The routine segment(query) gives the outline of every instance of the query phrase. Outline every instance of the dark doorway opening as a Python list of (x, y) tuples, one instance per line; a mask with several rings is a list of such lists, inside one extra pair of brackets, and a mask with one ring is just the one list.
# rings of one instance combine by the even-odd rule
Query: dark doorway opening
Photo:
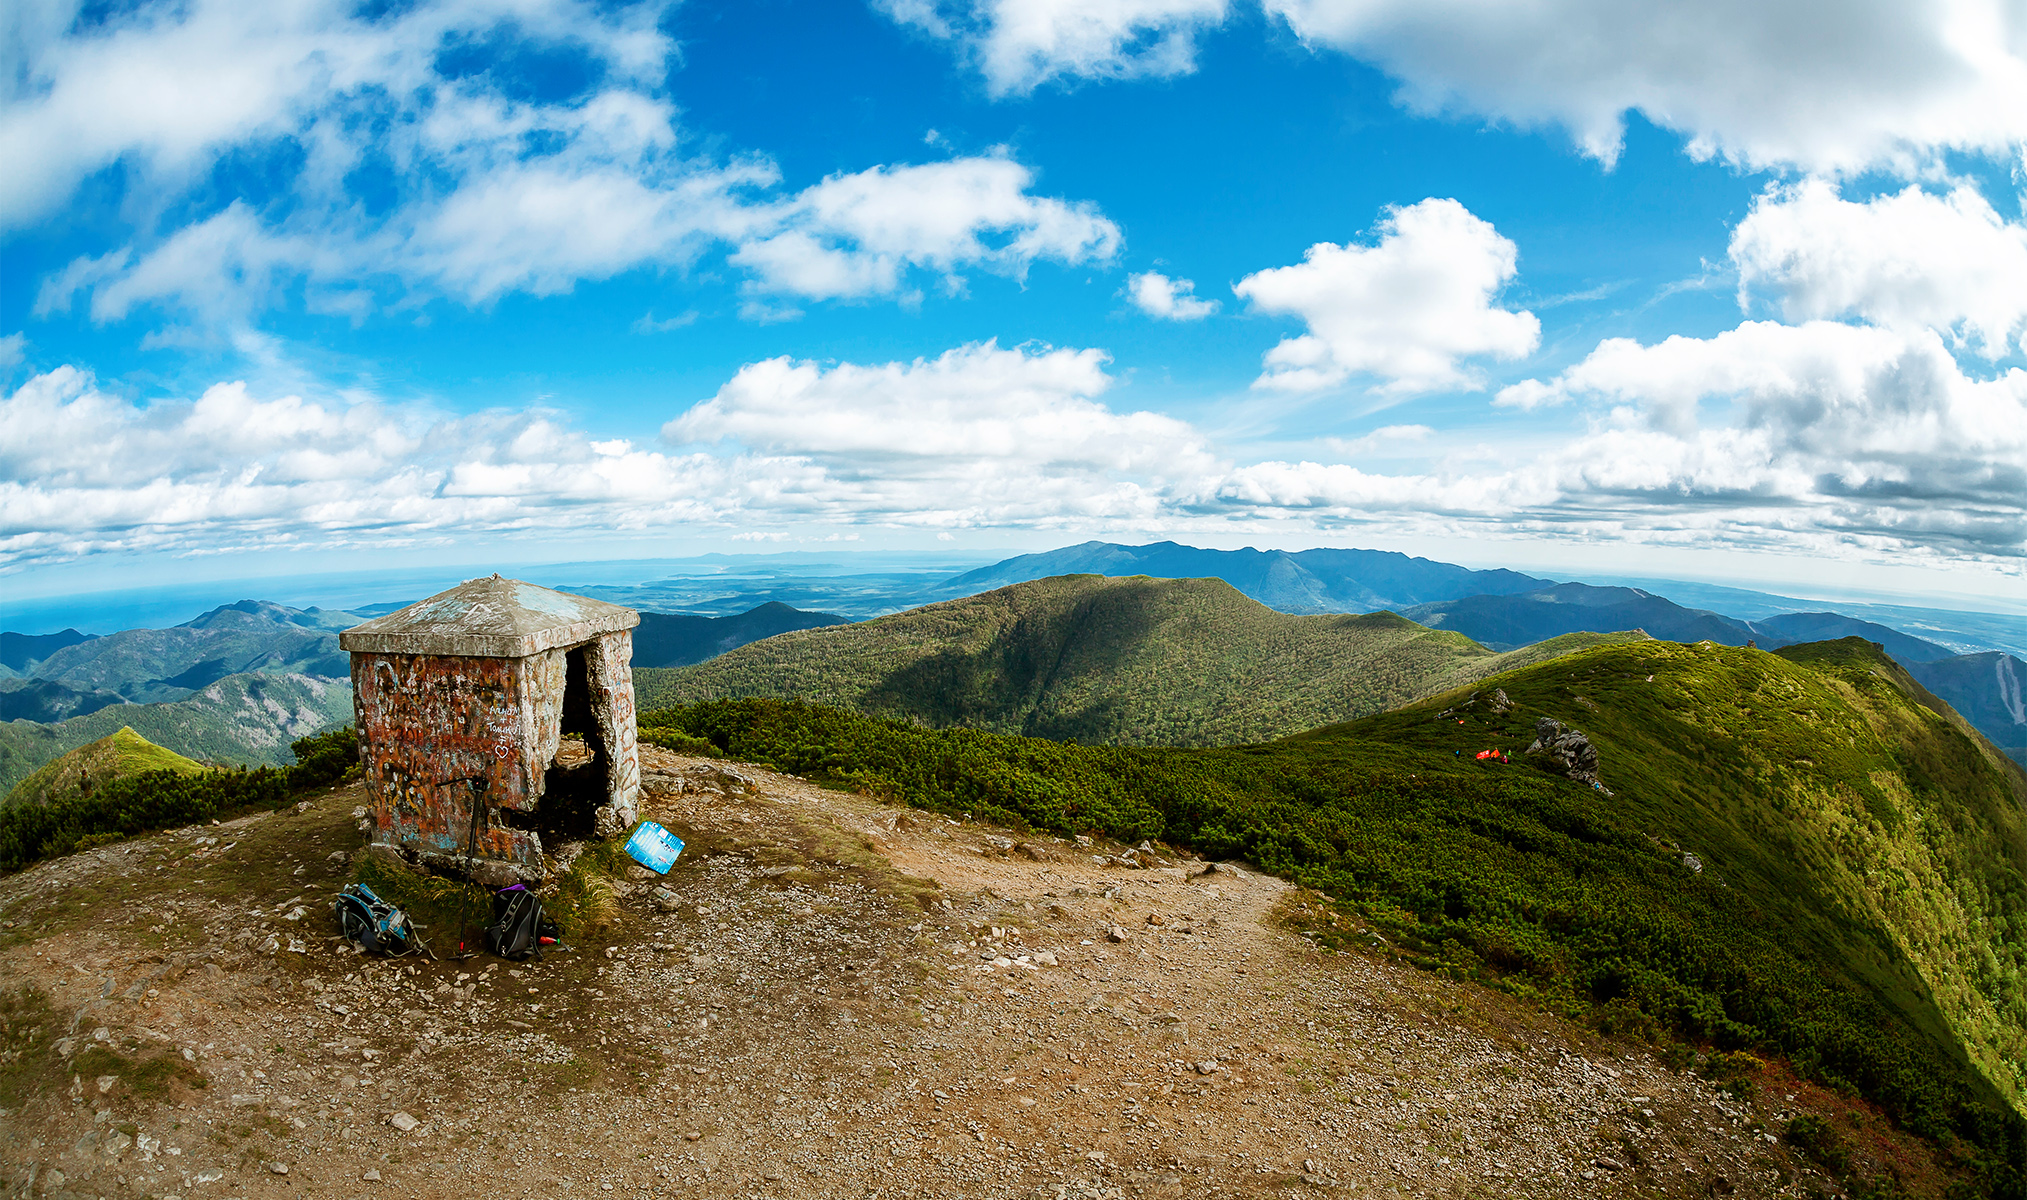
[(545, 772), (544, 791), (536, 811), (536, 824), (546, 842), (586, 839), (595, 833), (596, 810), (608, 799), (609, 755), (601, 737), (591, 706), (585, 648), (567, 651), (561, 723), (563, 738), (556, 756)]

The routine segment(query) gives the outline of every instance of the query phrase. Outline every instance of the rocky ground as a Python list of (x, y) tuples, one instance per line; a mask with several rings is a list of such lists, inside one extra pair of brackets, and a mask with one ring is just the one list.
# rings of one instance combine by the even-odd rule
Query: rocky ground
[(720, 1196), (788, 1197), (1749, 1196), (1836, 1194), (1836, 1186), (1772, 1135), (1790, 1113), (1831, 1099), (1769, 1075), (1749, 1100), (1491, 993), (1387, 960), (1312, 949), (1286, 920), (1304, 898), (1250, 869), (1038, 838), (888, 806), (761, 770), (645, 751), (645, 809), (692, 844), (665, 881), (635, 869), (609, 932), (533, 963), (362, 959), (336, 935), (327, 906), (357, 845), (354, 785), (287, 812), (100, 847), (0, 881), (0, 984), (7, 989), (12, 1108), (0, 1113), (4, 1186), (35, 1197)]

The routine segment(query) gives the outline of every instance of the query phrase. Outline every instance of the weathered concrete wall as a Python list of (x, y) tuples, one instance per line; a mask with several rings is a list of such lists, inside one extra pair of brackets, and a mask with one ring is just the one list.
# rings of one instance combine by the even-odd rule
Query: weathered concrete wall
[[(541, 796), (544, 770), (560, 739), (560, 702), (563, 689), (563, 651), (550, 651), (525, 659), (356, 653), (352, 657), (355, 709), (375, 829), (373, 839), (425, 856), (463, 855), (471, 826), (469, 777), (484, 777), (486, 806), (532, 812)], [(541, 875), (539, 836), (510, 826), (483, 813), (477, 830), (479, 856), (510, 863), (525, 874)]]
[(596, 827), (599, 836), (611, 836), (628, 828), (636, 821), (640, 778), (635, 704), (631, 676), (631, 632), (625, 630), (601, 635), (585, 647), (586, 671), (592, 712), (608, 756), (608, 799), (598, 812)]
[[(557, 753), (562, 736), (569, 653), (583, 651), (586, 698), (606, 760), (605, 798), (595, 814), (596, 833), (606, 837), (632, 826), (638, 815), (639, 767), (629, 631), (602, 634), (581, 647), (553, 648), (522, 658), (353, 653), (355, 710), (374, 825), (373, 841), (393, 845), (420, 859), (461, 859), (472, 831), (471, 776), (487, 781), (477, 831), (477, 857), (508, 865), (524, 879), (543, 875), (541, 836), (532, 825), (545, 789), (545, 772)], [(501, 815), (500, 808), (529, 815), (521, 819)]]

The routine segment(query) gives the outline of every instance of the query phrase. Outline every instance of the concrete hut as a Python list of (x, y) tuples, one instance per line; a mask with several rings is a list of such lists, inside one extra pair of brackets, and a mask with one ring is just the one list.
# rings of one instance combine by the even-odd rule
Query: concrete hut
[(341, 647), (349, 652), (365, 778), (371, 799), (372, 843), (391, 846), (413, 863), (454, 869), (463, 863), (478, 798), (474, 876), (495, 884), (545, 875), (544, 852), (562, 841), (617, 833), (635, 821), (639, 781), (630, 633), (640, 615), (625, 607), (565, 594), (496, 575), (471, 581), (340, 634)]

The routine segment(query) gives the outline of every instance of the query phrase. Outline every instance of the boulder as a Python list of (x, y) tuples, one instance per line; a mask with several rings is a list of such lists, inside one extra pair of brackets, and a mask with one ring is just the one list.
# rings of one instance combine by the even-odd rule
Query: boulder
[(1593, 785), (1601, 784), (1598, 772), (1598, 752), (1585, 734), (1552, 718), (1544, 717), (1537, 721), (1534, 740), (1525, 753), (1544, 757), (1552, 768), (1574, 780)]

